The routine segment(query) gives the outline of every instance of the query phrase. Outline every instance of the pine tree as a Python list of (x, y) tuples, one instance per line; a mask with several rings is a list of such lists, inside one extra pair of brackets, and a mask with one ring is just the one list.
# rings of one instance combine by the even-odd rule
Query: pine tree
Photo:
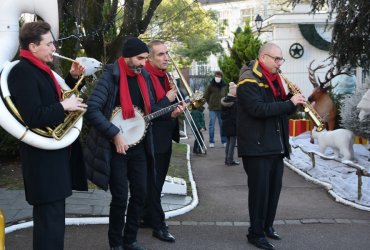
[(367, 84), (363, 85), (358, 85), (356, 91), (353, 95), (349, 95), (344, 98), (342, 102), (341, 112), (340, 112), (342, 119), (341, 124), (342, 122), (342, 127), (352, 131), (357, 135), (364, 138), (370, 139), (370, 116), (365, 117), (365, 119), (360, 122), (358, 117), (359, 113), (359, 109), (356, 108), (361, 99), (364, 94), (370, 86), (370, 78), (367, 79)]
[(234, 39), (233, 44), (231, 48), (229, 46), (230, 55), (225, 55), (221, 57), (218, 61), (220, 68), (224, 75), (224, 79), (227, 83), (231, 81), (236, 82), (238, 81), (240, 69), (248, 62), (257, 58), (259, 48), (262, 44), (260, 40), (253, 35), (250, 27), (248, 23), (242, 31), (239, 27), (234, 33)]

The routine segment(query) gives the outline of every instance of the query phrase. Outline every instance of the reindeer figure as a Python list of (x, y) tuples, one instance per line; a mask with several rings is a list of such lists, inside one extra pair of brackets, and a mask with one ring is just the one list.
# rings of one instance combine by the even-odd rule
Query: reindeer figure
[[(318, 82), (316, 80), (315, 72), (319, 69), (325, 68), (325, 65), (320, 65), (313, 69), (312, 68), (312, 64), (314, 60), (310, 64), (308, 69), (309, 71), (309, 79), (312, 84), (314, 88), (313, 92), (308, 98), (308, 100), (312, 105), (317, 112), (321, 117), (325, 124), (326, 130), (333, 130), (335, 127), (335, 121), (337, 110), (335, 105), (329, 94), (331, 87), (331, 80), (337, 76), (343, 74), (347, 74), (348, 76), (348, 71), (346, 69), (338, 72), (334, 74), (334, 67), (328, 70), (325, 77), (325, 81), (322, 82), (317, 76)], [(313, 125), (314, 127), (312, 120), (310, 123), (310, 130), (312, 131)], [(310, 142), (314, 144), (314, 139), (311, 134)]]

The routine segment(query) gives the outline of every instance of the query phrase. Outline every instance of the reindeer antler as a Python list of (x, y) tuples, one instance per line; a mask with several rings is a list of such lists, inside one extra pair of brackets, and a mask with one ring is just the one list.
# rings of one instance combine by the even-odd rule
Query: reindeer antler
[(315, 72), (319, 69), (321, 69), (325, 67), (324, 65), (320, 65), (318, 66), (314, 69), (312, 69), (312, 63), (316, 60), (312, 60), (310, 64), (309, 65), (309, 69), (308, 67), (309, 73), (309, 79), (312, 84), (315, 87), (313, 88), (319, 87), (319, 85), (317, 81), (316, 80)]
[(346, 75), (350, 75), (349, 69), (348, 67), (344, 67), (340, 70), (338, 72), (334, 73), (335, 67), (331, 67), (327, 72), (325, 76), (325, 81), (322, 82), (318, 77), (318, 79), (320, 84), (320, 88), (325, 89), (329, 89), (331, 86), (331, 80), (335, 78), (336, 76), (346, 74)]

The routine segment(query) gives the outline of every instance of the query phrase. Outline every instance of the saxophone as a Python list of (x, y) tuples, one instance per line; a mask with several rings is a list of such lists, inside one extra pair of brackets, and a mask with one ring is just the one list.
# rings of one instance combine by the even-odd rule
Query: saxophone
[[(305, 112), (306, 112), (316, 126), (316, 131), (320, 132), (321, 131), (326, 128), (325, 127), (322, 117), (321, 119), (321, 117), (309, 101), (305, 101), (307, 102), (304, 104), (303, 103), (304, 111)], [(281, 70), (278, 70), (279, 75), (282, 77), (287, 85), (288, 88), (293, 95), (298, 94), (302, 94), (300, 90), (299, 89), (295, 87), (295, 85), (282, 74)]]

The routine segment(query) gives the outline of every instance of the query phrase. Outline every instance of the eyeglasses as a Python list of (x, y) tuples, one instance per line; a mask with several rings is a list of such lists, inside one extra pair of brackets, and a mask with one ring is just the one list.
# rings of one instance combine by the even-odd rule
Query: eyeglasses
[(284, 63), (285, 61), (286, 60), (282, 57), (274, 57), (268, 54), (264, 54), (266, 55), (274, 60), (275, 63)]

